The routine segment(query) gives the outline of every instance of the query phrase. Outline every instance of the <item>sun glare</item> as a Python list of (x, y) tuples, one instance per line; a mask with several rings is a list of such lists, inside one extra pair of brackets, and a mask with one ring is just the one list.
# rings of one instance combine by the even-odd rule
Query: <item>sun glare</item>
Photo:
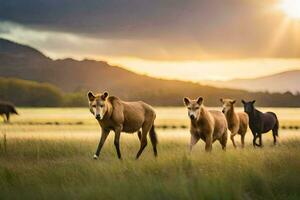
[(291, 18), (300, 20), (300, 0), (281, 0), (280, 7), (285, 14), (289, 17)]

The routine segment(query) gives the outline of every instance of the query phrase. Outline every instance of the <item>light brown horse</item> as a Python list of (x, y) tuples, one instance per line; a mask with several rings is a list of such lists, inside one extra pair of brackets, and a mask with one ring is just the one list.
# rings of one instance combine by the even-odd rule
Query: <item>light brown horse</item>
[(149, 132), (151, 142), (153, 147), (154, 155), (157, 156), (157, 137), (154, 128), (154, 123), (156, 116), (154, 109), (149, 105), (141, 101), (137, 102), (127, 102), (123, 101), (118, 98), (113, 96), (109, 96), (108, 92), (106, 92), (94, 95), (91, 91), (88, 94), (90, 112), (94, 115), (98, 122), (101, 127), (102, 133), (100, 141), (98, 147), (94, 156), (94, 160), (98, 158), (101, 150), (111, 130), (115, 132), (114, 146), (115, 145), (118, 157), (120, 159), (122, 158), (120, 150), (119, 143), (121, 132), (132, 133), (138, 132), (142, 130), (140, 137), (140, 141), (141, 145), (136, 157), (138, 159), (147, 145), (147, 136)]
[(205, 108), (203, 104), (203, 99), (204, 98), (200, 97), (196, 100), (191, 100), (185, 96), (184, 103), (188, 110), (188, 115), (191, 121), (190, 133), (191, 133), (190, 151), (192, 151), (193, 145), (194, 147), (201, 138), (206, 144), (204, 149), (207, 151), (212, 151), (212, 145), (217, 139), (222, 146), (222, 150), (226, 150), (227, 140), (228, 135), (227, 134), (227, 122), (225, 117), (223, 113), (219, 111), (210, 111)]
[(246, 135), (249, 123), (249, 118), (246, 112), (235, 112), (234, 103), (235, 105), (236, 101), (231, 99), (221, 99), (219, 100), (223, 103), (223, 107), (222, 111), (225, 115), (227, 120), (228, 125), (228, 129), (231, 131), (231, 135), (230, 137), (234, 147), (237, 148), (234, 138), (238, 133), (241, 137), (241, 140), (242, 148), (244, 148), (245, 142), (245, 135)]

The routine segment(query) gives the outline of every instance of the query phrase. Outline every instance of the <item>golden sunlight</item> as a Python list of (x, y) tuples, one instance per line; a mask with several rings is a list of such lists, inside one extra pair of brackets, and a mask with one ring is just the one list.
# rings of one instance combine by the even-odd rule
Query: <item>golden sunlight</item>
[(279, 6), (286, 15), (291, 18), (300, 20), (300, 0), (282, 0)]

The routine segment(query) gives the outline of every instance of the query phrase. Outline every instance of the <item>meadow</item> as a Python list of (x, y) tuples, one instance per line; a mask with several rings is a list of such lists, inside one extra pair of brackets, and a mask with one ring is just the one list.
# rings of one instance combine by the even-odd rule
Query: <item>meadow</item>
[[(123, 134), (121, 140), (122, 161), (118, 161), (113, 143), (113, 133), (111, 133), (102, 151), (99, 160), (95, 161), (92, 158), (100, 137), (100, 131), (97, 123), (89, 113), (87, 108), (19, 108), (20, 116), (13, 116), (11, 124), (0, 124), (0, 199), (219, 199), (300, 199), (300, 134), (297, 128), (280, 130), (279, 146), (273, 147), (271, 134), (263, 135), (264, 149), (253, 148), (251, 144), (252, 135), (248, 130), (245, 149), (234, 149), (230, 140), (228, 144), (227, 152), (223, 152), (219, 144), (214, 144), (212, 153), (204, 153), (204, 145), (201, 141), (190, 155), (188, 151), (189, 131), (185, 128), (189, 122), (184, 108), (157, 108), (157, 119), (156, 124), (160, 127), (175, 127), (173, 128), (157, 128), (159, 142), (158, 151), (159, 157), (155, 159), (149, 144), (140, 160), (136, 161), (135, 156), (139, 148), (138, 138), (136, 134), (131, 135)], [(300, 109), (269, 108), (278, 113), (282, 127), (295, 127), (300, 125)], [(239, 145), (240, 140), (236, 137)]]

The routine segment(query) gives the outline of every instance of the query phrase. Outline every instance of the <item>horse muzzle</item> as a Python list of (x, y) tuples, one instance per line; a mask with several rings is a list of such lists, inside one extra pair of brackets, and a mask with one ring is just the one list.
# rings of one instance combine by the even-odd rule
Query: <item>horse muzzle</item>
[(194, 115), (190, 115), (190, 119), (193, 120), (195, 119), (195, 116)]
[(101, 120), (100, 114), (97, 114), (95, 118), (98, 120)]

